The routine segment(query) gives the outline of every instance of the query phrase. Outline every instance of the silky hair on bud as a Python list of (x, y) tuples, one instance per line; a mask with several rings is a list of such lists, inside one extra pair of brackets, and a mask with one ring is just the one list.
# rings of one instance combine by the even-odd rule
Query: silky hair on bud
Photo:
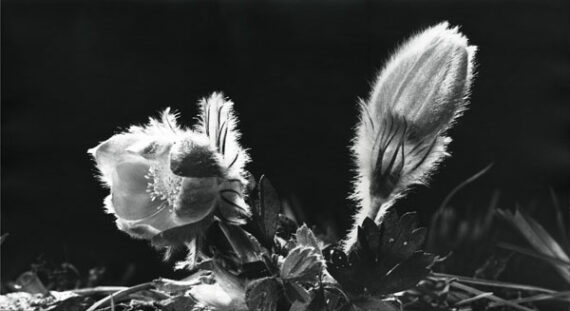
[(354, 182), (354, 190), (351, 198), (357, 202), (358, 207), (353, 228), (345, 242), (345, 249), (349, 249), (356, 239), (357, 228), (365, 218), (369, 217), (380, 223), (384, 214), (393, 204), (412, 184), (425, 184), (437, 166), (448, 154), (446, 150), (451, 140), (445, 133), (466, 108), (473, 72), (473, 63), (476, 47), (468, 45), (468, 39), (458, 31), (458, 27), (450, 28), (448, 23), (444, 22), (429, 28), (412, 37), (401, 45), (392, 56), (378, 75), (369, 99), (360, 103), (360, 116), (352, 146), (357, 175)]

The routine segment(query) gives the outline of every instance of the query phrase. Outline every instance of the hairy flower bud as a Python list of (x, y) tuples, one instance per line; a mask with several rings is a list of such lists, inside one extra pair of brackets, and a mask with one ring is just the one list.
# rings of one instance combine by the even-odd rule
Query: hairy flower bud
[(410, 185), (425, 183), (440, 161), (447, 155), (446, 148), (451, 139), (445, 136), (445, 132), (466, 107), (473, 70), (473, 58), (476, 50), (475, 46), (469, 46), (467, 38), (446, 23), (441, 23), (422, 32), (408, 40), (394, 53), (378, 76), (369, 100), (361, 103), (361, 116), (352, 148), (358, 171), (353, 197), (360, 205), (359, 211), (356, 215), (354, 227), (345, 246), (349, 247), (356, 238), (356, 229), (367, 216), (380, 222), (384, 214), (397, 198), (401, 197)]
[(451, 120), (465, 108), (465, 98), (468, 94), (472, 72), (471, 62), (475, 52), (476, 48), (468, 45), (467, 38), (459, 33), (457, 28), (448, 28), (448, 23), (442, 23), (434, 27), (430, 28), (407, 42), (395, 53), (381, 73), (375, 85), (371, 98), (373, 109), (378, 109), (377, 113), (404, 119), (413, 130), (418, 139), (424, 139), (449, 127)]

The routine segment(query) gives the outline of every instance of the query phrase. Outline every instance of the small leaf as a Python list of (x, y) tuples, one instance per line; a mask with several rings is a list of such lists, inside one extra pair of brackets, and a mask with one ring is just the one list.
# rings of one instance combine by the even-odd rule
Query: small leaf
[(383, 221), (381, 225), (384, 229), (384, 233), (382, 237), (382, 257), (387, 257), (390, 259), (384, 259), (387, 263), (388, 266), (392, 265), (407, 258), (417, 251), (423, 243), (425, 239), (426, 232), (425, 228), (416, 228), (418, 224), (418, 218), (417, 213), (413, 212), (404, 214), (399, 220), (395, 212), (391, 211), (387, 214), (394, 217), (387, 217), (386, 222)]
[(295, 234), (298, 227), (297, 223), (293, 220), (285, 215), (279, 213), (278, 217), (276, 234), (281, 237), (285, 239), (289, 239), (290, 238)]
[(280, 275), (282, 279), (287, 281), (308, 282), (312, 283), (316, 282), (324, 267), (324, 263), (319, 250), (308, 246), (298, 246), (289, 252), (282, 265)]
[(322, 284), (321, 286), (324, 290), (324, 300), (326, 303), (326, 310), (331, 311), (344, 310), (343, 308), (349, 303), (348, 299), (348, 295), (340, 288), (338, 284), (332, 285), (328, 285)]
[(5, 233), (1, 235), (0, 238), (0, 245), (2, 245), (9, 235), (9, 233)]
[(172, 311), (193, 310), (197, 302), (193, 298), (189, 296), (183, 295), (178, 295), (156, 303), (162, 311)]
[(293, 282), (285, 282), (284, 285), (285, 291), (285, 295), (290, 302), (293, 303), (297, 301), (298, 301), (305, 304), (309, 302), (311, 297), (309, 292), (307, 290), (297, 283)]
[[(542, 226), (531, 217), (517, 209), (514, 214), (509, 211), (503, 211), (499, 210), (499, 213), (506, 219), (512, 223), (535, 250), (543, 255), (555, 258), (568, 263), (570, 259), (563, 249)], [(565, 280), (570, 283), (570, 272), (565, 264), (557, 264), (549, 261)]]
[(259, 179), (258, 192), (258, 204), (256, 204), (256, 211), (255, 215), (256, 221), (260, 229), (264, 242), (268, 245), (273, 242), (273, 237), (277, 230), (279, 214), (281, 210), (281, 201), (277, 192), (265, 175), (264, 175)]
[(381, 243), (381, 234), (375, 222), (371, 218), (366, 218), (363, 222), (361, 227), (362, 229), (362, 234), (363, 234), (367, 244), (367, 247), (376, 255), (380, 249)]
[(281, 297), (282, 293), (282, 286), (276, 278), (272, 277), (255, 280), (248, 284), (246, 291), (246, 303), (249, 309), (249, 310), (274, 311), (277, 309), (277, 304)]
[(298, 245), (303, 246), (309, 246), (314, 248), (320, 251), (320, 247), (317, 239), (313, 233), (306, 225), (307, 224), (303, 224), (302, 226), (297, 229), (296, 236), (296, 240)]
[(348, 254), (334, 247), (328, 247), (323, 251), (327, 266), (327, 270), (344, 289), (351, 294), (356, 295), (370, 294), (380, 296), (409, 289), (415, 285), (428, 274), (436, 257), (418, 250), (425, 240), (426, 228), (416, 228), (418, 222), (416, 213), (409, 213), (399, 218), (394, 211), (390, 211), (384, 217), (379, 228), (370, 218), (363, 221), (362, 225), (358, 227), (357, 241), (353, 246)]
[(372, 283), (369, 289), (372, 294), (380, 296), (387, 294), (394, 293), (406, 290), (416, 285), (417, 283), (428, 275), (430, 271), (429, 267), (432, 265), (435, 259), (434, 255), (421, 252), (416, 252), (411, 257), (397, 265), (387, 273), (380, 283), (380, 281)]
[(266, 262), (260, 260), (260, 261), (245, 263), (242, 266), (243, 273), (240, 275), (248, 279), (252, 279), (264, 277), (271, 275), (271, 273), (267, 266)]
[(307, 311), (307, 307), (308, 307), (307, 303), (304, 303), (298, 300), (292, 303), (290, 309), (289, 307), (289, 311)]
[(307, 307), (307, 311), (329, 311), (328, 307), (327, 306), (327, 300), (325, 296), (325, 292), (323, 287), (322, 284), (315, 290), (315, 294)]
[(382, 300), (378, 298), (374, 297), (362, 297), (357, 299), (353, 300), (353, 308), (349, 309), (351, 311), (399, 311), (402, 309), (393, 302)]

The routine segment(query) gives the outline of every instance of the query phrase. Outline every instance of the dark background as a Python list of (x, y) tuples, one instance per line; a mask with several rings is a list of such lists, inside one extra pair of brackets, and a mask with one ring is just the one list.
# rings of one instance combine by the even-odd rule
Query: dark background
[(131, 283), (146, 281), (159, 275), (171, 276), (170, 265), (161, 263), (161, 255), (150, 248), (147, 242), (133, 240), (115, 228), (112, 216), (103, 213), (102, 201), (107, 192), (94, 178), (95, 170), (86, 150), (114, 134), (120, 127), (146, 122), (148, 116), (170, 105), (182, 113), (181, 122), (190, 125), (196, 112), (196, 100), (220, 89), (236, 103), (243, 133), (243, 144), (250, 148), (254, 161), (249, 169), (257, 176), (265, 172), (286, 199), (305, 210), (307, 222), (322, 228), (332, 223), (340, 234), (350, 226), (351, 204), (345, 199), (350, 191), (351, 163), (347, 146), (357, 117), (357, 97), (366, 97), (378, 69), (396, 45), (414, 32), (444, 20), (459, 26), (478, 48), (478, 69), (470, 109), (451, 132), (453, 157), (445, 161), (429, 188), (419, 187), (398, 205), (400, 210), (418, 210), (425, 224), (451, 188), (493, 161), (493, 170), (456, 197), (452, 204), (460, 208), (484, 208), (495, 190), (501, 190), (500, 207), (537, 205), (540, 220), (553, 223), (551, 206), (545, 198), (549, 186), (568, 199), (570, 180), (570, 7), (566, 1), (536, 1), (386, 1), (244, 1), (240, 6), (230, 1), (2, 1), (2, 101), (1, 134), (2, 203), (1, 231), (11, 233), (2, 247), (2, 280), (13, 279), (40, 256), (56, 262), (70, 261), (83, 273), (93, 266), (104, 266), (121, 276), (130, 264), (134, 276), (116, 282)]

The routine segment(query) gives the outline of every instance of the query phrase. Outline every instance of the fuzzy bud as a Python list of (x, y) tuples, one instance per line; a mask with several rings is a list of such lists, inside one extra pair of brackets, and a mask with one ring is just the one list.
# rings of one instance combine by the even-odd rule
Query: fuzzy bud
[(361, 114), (352, 148), (358, 172), (354, 187), (353, 198), (358, 202), (360, 209), (356, 215), (353, 230), (349, 235), (346, 247), (350, 247), (356, 238), (356, 229), (367, 216), (379, 223), (385, 212), (412, 184), (424, 184), (440, 162), (447, 155), (446, 148), (451, 139), (445, 136), (446, 130), (450, 128), (456, 118), (465, 110), (473, 72), (473, 59), (477, 47), (469, 46), (467, 38), (446, 23), (441, 23), (422, 32), (408, 40), (394, 53), (378, 76), (369, 100), (361, 103)]

